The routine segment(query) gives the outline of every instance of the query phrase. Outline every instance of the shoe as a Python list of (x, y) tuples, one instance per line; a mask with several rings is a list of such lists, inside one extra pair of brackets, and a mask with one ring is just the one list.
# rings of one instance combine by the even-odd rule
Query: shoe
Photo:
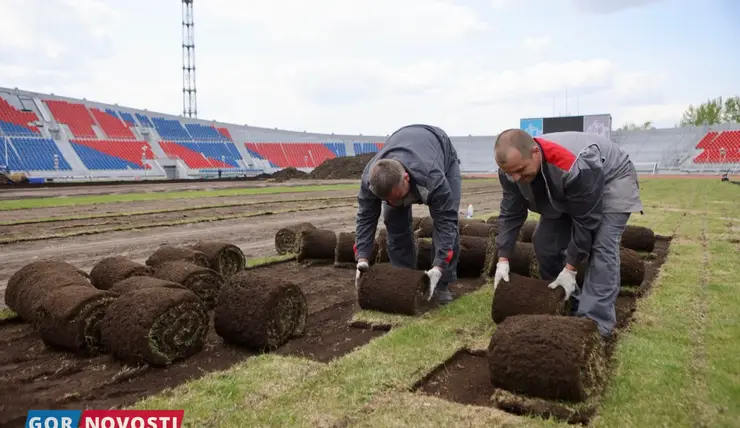
[(445, 288), (443, 289), (439, 289), (435, 290), (434, 297), (438, 305), (446, 305), (454, 300), (454, 295), (449, 289)]

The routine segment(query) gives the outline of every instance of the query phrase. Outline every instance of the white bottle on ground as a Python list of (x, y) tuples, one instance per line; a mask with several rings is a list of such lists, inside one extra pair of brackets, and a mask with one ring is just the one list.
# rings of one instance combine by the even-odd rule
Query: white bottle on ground
[(470, 204), (468, 205), (467, 214), (467, 218), (472, 218), (473, 216), (474, 209), (472, 204)]

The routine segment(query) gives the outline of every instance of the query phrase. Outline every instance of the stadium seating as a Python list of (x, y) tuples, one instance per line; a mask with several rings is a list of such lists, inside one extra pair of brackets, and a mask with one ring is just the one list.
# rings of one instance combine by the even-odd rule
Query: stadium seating
[[(52, 139), (39, 138), (11, 137), (7, 156), (11, 159), (8, 165), (11, 170), (34, 171), (67, 171), (72, 169), (60, 151), (56, 144)], [(4, 146), (2, 150), (4, 153)]]
[(192, 140), (192, 137), (178, 120), (168, 119), (161, 117), (153, 117), (152, 120), (157, 131), (163, 140)]
[(93, 129), (95, 122), (84, 104), (74, 103), (58, 100), (45, 100), (45, 102), (57, 122), (67, 125), (74, 138), (99, 138)]
[(693, 162), (699, 164), (707, 163), (708, 164), (720, 164), (740, 162), (740, 130), (728, 130), (720, 132), (712, 131), (706, 134), (695, 148), (703, 149), (703, 152), (693, 158)]
[(324, 144), (320, 143), (244, 143), (251, 156), (261, 159), (268, 159), (271, 164), (279, 168), (293, 167), (296, 168), (313, 168), (319, 165), (328, 159), (336, 158), (337, 154), (331, 149)]
[(223, 135), (215, 128), (212, 126), (207, 126), (199, 124), (185, 124), (185, 127), (194, 140), (211, 141), (223, 141), (228, 139)]
[(0, 97), (0, 132), (7, 136), (36, 136), (40, 133), (37, 128), (29, 124), (38, 120), (37, 115), (33, 112), (21, 111), (12, 106), (5, 98)]
[(154, 159), (152, 148), (147, 142), (134, 140), (70, 140), (71, 145), (86, 167), (91, 170), (125, 170), (129, 169), (136, 170), (150, 169), (149, 164), (145, 165), (142, 161), (143, 156), (147, 159)]
[(233, 154), (225, 143), (193, 142), (183, 142), (161, 141), (160, 146), (168, 156), (180, 159), (190, 168), (197, 169), (220, 168), (233, 168), (238, 167), (237, 159), (233, 158)]
[(378, 151), (383, 147), (383, 143), (378, 143), (356, 142), (352, 144), (356, 155), (362, 154), (379, 152)]
[(128, 127), (127, 123), (122, 120), (113, 113), (95, 108), (91, 108), (90, 110), (100, 126), (103, 132), (111, 139), (126, 139), (130, 140), (135, 138), (134, 134)]

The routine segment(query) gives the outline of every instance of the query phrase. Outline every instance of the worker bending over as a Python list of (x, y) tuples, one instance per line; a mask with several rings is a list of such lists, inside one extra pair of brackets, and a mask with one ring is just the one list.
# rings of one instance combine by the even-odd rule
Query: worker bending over
[[(500, 205), (499, 230), (496, 241), (499, 256), (494, 281), (495, 288), (501, 279), (509, 281), (509, 259), (514, 249), (518, 233), (530, 210), (541, 215), (532, 239), (542, 280), (551, 280), (550, 288), (562, 287), (573, 305), (575, 315), (586, 317), (594, 321), (603, 337), (609, 337), (616, 323), (615, 305), (620, 285), (620, 247), (621, 237), (632, 212), (642, 212), (637, 173), (629, 157), (618, 145), (603, 137), (581, 132), (561, 132), (532, 137), (523, 130), (510, 129), (501, 133), (496, 140), (494, 149), (503, 195)], [(581, 290), (577, 290), (576, 281), (577, 267), (588, 260), (588, 270)]]
[(423, 204), (428, 206), (433, 223), (432, 268), (424, 273), (430, 278), (430, 290), (427, 301), (434, 295), (438, 304), (446, 304), (454, 299), (449, 287), (457, 278), (456, 271), (459, 254), (459, 244), (458, 211), (461, 197), (461, 179), (460, 162), (456, 151), (443, 129), (426, 125), (409, 125), (399, 129), (388, 138), (383, 147), (367, 164), (363, 173), (358, 199), (359, 206), (356, 221), (355, 257), (357, 262), (356, 281), (369, 266), (368, 260), (373, 249), (378, 219), (382, 210), (387, 234), (387, 252), (392, 266), (415, 269), (417, 259), (415, 238), (412, 227), (412, 204)]

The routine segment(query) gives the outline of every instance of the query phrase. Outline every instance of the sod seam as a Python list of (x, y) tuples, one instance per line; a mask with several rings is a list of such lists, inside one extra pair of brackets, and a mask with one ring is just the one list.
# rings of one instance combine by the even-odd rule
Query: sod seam
[(221, 221), (281, 214), (322, 210), (326, 209), (341, 208), (353, 206), (356, 204), (338, 204), (340, 205), (323, 206), (277, 211), (270, 211), (242, 214), (237, 214), (221, 216), (192, 218), (183, 220), (172, 221), (129, 226), (121, 226), (91, 230), (37, 236), (8, 238), (0, 239), (0, 244), (10, 244), (14, 243), (34, 241), (81, 236), (93, 235), (112, 232), (129, 231), (160, 227), (166, 227), (207, 222)]

